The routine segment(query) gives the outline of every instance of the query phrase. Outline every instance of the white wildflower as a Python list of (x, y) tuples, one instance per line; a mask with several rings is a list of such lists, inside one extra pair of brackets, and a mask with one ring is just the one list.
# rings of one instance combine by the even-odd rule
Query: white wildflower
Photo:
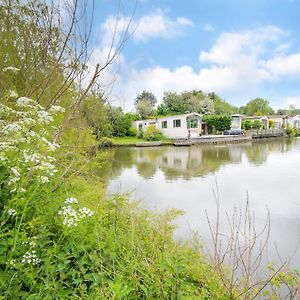
[(47, 176), (54, 176), (54, 175), (57, 171), (54, 165), (48, 162), (41, 162), (41, 164), (35, 167), (35, 169), (43, 171), (47, 173)]
[(68, 198), (67, 198), (64, 203), (67, 204), (78, 204), (78, 200), (76, 198), (72, 197)]
[(57, 148), (57, 144), (52, 143), (49, 141), (44, 137), (42, 137), (41, 140), (48, 146), (50, 151), (55, 151)]
[(9, 208), (7, 212), (10, 217), (12, 217), (16, 216), (17, 213), (15, 209), (10, 208), (10, 210)]
[(50, 107), (49, 111), (53, 113), (65, 112), (65, 109), (63, 107), (59, 106), (56, 106), (54, 105)]
[(18, 93), (17, 92), (13, 90), (9, 90), (8, 93), (8, 97), (13, 98), (17, 98), (18, 97)]
[(10, 71), (14, 73), (18, 73), (16, 72), (20, 71), (20, 69), (15, 67), (10, 66), (5, 68), (4, 67), (3, 72)]
[(13, 259), (11, 261), (10, 259), (9, 265), (14, 268), (16, 267), (16, 261), (17, 260)]
[(73, 227), (77, 226), (77, 224), (79, 220), (78, 215), (76, 210), (75, 210), (70, 206), (64, 206), (58, 213), (58, 214), (63, 216), (64, 217), (63, 224), (64, 225), (68, 227)]
[(0, 103), (0, 112), (11, 113), (15, 113), (16, 111), (9, 107), (5, 105)]
[(49, 178), (45, 176), (41, 176), (40, 178), (40, 182), (43, 184), (48, 183), (50, 182)]
[(36, 102), (32, 99), (25, 97), (19, 97), (21, 98), (17, 99), (16, 104), (17, 102), (17, 106), (21, 107), (25, 107), (30, 106), (31, 108), (31, 104), (35, 104)]
[(43, 110), (41, 111), (39, 111), (38, 114), (38, 118), (41, 123), (43, 123), (47, 124), (51, 122), (52, 120), (53, 122), (53, 119), (50, 113), (47, 112)]
[(20, 180), (20, 174), (17, 167), (12, 167), (11, 170), (14, 176), (14, 177), (9, 180), (8, 184), (10, 185), (15, 183)]
[(23, 151), (24, 160), (25, 162), (29, 162), (40, 163), (41, 159), (41, 155), (38, 153), (30, 153), (28, 149), (27, 149)]
[(34, 253), (37, 251), (33, 250), (32, 251), (28, 251), (23, 255), (23, 259), (21, 261), (22, 264), (37, 265), (42, 261), (37, 257), (38, 256)]
[(7, 125), (3, 128), (3, 132), (8, 133), (13, 132), (17, 132), (21, 130), (22, 128), (21, 126), (16, 123), (11, 123)]
[(25, 119), (21, 122), (25, 124), (26, 125), (30, 125), (28, 126), (33, 125), (37, 122), (33, 119), (31, 118), (23, 118)]
[(94, 215), (94, 212), (88, 208), (84, 207), (82, 208), (81, 208), (78, 210), (79, 214), (79, 216), (81, 219), (86, 217), (90, 217)]

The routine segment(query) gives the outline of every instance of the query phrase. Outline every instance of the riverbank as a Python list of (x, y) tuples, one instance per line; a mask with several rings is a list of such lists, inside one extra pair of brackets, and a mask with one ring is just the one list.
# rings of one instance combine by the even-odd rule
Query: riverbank
[(169, 146), (187, 146), (199, 144), (222, 144), (239, 143), (253, 141), (257, 141), (269, 139), (274, 139), (278, 138), (289, 137), (282, 133), (276, 134), (278, 133), (270, 132), (271, 133), (263, 132), (260, 133), (257, 132), (240, 135), (205, 135), (195, 138), (189, 138), (165, 139), (158, 141), (149, 141), (135, 137), (116, 137), (112, 138), (110, 144), (104, 146), (121, 147), (143, 147), (150, 146), (148, 147)]

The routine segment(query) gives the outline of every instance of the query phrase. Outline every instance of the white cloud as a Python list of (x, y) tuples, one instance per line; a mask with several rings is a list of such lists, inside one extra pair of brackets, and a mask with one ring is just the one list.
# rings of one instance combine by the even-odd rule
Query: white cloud
[(295, 54), (278, 56), (266, 61), (262, 61), (260, 62), (260, 66), (264, 67), (271, 75), (272, 77), (277, 78), (281, 76), (295, 75), (300, 74), (300, 53)]
[(166, 16), (162, 10), (156, 10), (156, 11), (147, 15), (143, 16), (139, 20), (134, 20), (127, 16), (120, 15), (116, 16), (113, 15), (108, 17), (101, 27), (101, 38), (104, 43), (108, 44), (113, 40), (114, 36), (118, 38), (128, 29), (128, 25), (130, 24), (129, 35), (132, 35), (132, 39), (137, 40), (146, 40), (152, 38), (171, 38), (182, 35), (186, 27), (192, 27), (194, 22), (184, 17), (178, 17), (173, 20)]
[[(194, 89), (200, 89), (207, 92), (214, 91), (221, 94), (247, 95), (247, 91), (254, 95), (265, 81), (271, 81), (283, 76), (300, 74), (300, 53), (285, 55), (285, 51), (290, 49), (290, 44), (282, 42), (289, 34), (277, 26), (266, 26), (238, 32), (227, 32), (220, 35), (209, 50), (200, 52), (199, 59), (201, 67), (197, 70), (188, 65), (180, 66), (174, 69), (158, 66), (151, 68), (137, 69), (129, 65), (123, 56), (120, 60), (120, 68), (125, 72), (116, 72), (118, 81), (115, 86), (115, 94), (117, 99), (127, 99), (126, 109), (132, 109), (132, 103), (137, 94), (144, 90), (152, 91), (160, 100), (164, 92), (172, 90), (178, 92)], [(156, 11), (155, 13), (141, 18), (139, 25), (135, 33), (135, 39), (142, 40), (153, 37), (168, 37), (180, 34), (182, 26), (193, 26), (189, 21), (183, 18), (172, 20), (165, 17), (162, 11)], [(292, 104), (299, 106), (299, 98), (285, 98), (287, 105)], [(297, 102), (289, 104), (292, 100)], [(112, 76), (110, 72), (107, 77)]]
[(203, 30), (207, 32), (211, 32), (215, 30), (215, 27), (213, 25), (209, 24), (205, 24), (203, 28)]
[(188, 19), (183, 17), (179, 17), (173, 20), (166, 16), (162, 10), (158, 10), (146, 16), (141, 17), (137, 23), (137, 27), (135, 32), (132, 38), (139, 40), (145, 40), (151, 38), (169, 38), (178, 36), (182, 34), (185, 27), (189, 27), (193, 26), (193, 22)]
[(294, 105), (296, 108), (300, 108), (300, 96), (288, 96), (284, 98), (283, 98), (281, 102), (280, 100), (281, 105), (277, 108), (284, 108), (288, 109), (290, 105)]

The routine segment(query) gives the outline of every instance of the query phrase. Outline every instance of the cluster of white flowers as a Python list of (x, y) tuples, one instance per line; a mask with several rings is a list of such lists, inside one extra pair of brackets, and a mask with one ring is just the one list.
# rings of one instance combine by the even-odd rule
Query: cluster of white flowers
[(76, 198), (72, 197), (68, 198), (67, 198), (64, 203), (64, 204), (68, 205), (66, 204), (78, 204), (78, 200)]
[(35, 104), (35, 101), (29, 98), (25, 97), (20, 97), (16, 102), (17, 106), (21, 107), (25, 107), (29, 106), (31, 107), (33, 106), (30, 106)]
[(8, 97), (13, 98), (17, 98), (18, 97), (18, 93), (17, 92), (13, 90), (9, 90), (8, 93)]
[(79, 216), (81, 219), (86, 217), (90, 217), (94, 215), (94, 212), (91, 210), (85, 207), (84, 207), (82, 208), (81, 208), (78, 210)]
[(50, 141), (53, 138), (54, 130), (51, 125), (45, 126), (54, 120), (52, 114), (65, 111), (61, 106), (54, 106), (48, 111), (34, 100), (26, 97), (18, 97), (17, 93), (13, 91), (8, 91), (5, 95), (8, 104), (0, 103), (0, 134), (1, 138), (0, 145), (0, 160), (10, 172), (10, 177), (8, 181), (10, 187), (10, 191), (14, 193), (20, 193), (26, 190), (21, 185), (27, 181), (20, 180), (29, 173), (32, 178), (36, 178), (40, 184), (47, 184), (57, 172), (55, 158), (48, 155), (52, 153), (60, 146)]
[(33, 251), (28, 251), (24, 254), (22, 259), (21, 262), (23, 264), (25, 264), (34, 265), (34, 266), (39, 264), (42, 261), (37, 257), (36, 252), (35, 250), (31, 250)]
[(48, 162), (42, 161), (44, 162), (42, 162), (38, 165), (35, 168), (35, 169), (43, 171), (49, 176), (50, 176), (50, 177), (55, 175), (56, 172), (57, 174), (57, 170), (54, 165)]
[(21, 176), (17, 167), (12, 167), (11, 170), (13, 177), (11, 177), (8, 183), (10, 185), (11, 185), (19, 181), (21, 177)]
[(62, 107), (60, 106), (56, 106), (54, 105), (50, 107), (49, 111), (52, 113), (66, 112), (64, 111), (66, 110)]
[(55, 151), (58, 147), (59, 149), (59, 145), (54, 143), (52, 143), (44, 137), (42, 137), (41, 140), (42, 141), (47, 145), (50, 151)]
[(23, 128), (20, 125), (14, 122), (15, 123), (11, 123), (5, 126), (2, 130), (2, 132), (7, 134), (8, 133), (20, 131)]
[(10, 208), (10, 210), (9, 208), (7, 212), (10, 217), (12, 217), (16, 216), (17, 213), (15, 209)]
[(72, 205), (76, 205), (78, 204), (78, 200), (76, 198), (72, 197), (66, 199), (62, 208), (58, 213), (59, 215), (64, 217), (63, 224), (64, 225), (68, 227), (73, 227), (77, 226), (78, 222), (82, 219), (89, 217), (93, 217), (94, 213), (93, 211), (85, 207), (76, 209), (72, 207)]
[(42, 110), (40, 111), (38, 111), (38, 118), (39, 122), (43, 123), (48, 124), (53, 121), (53, 119), (50, 113), (46, 111)]
[(40, 182), (43, 184), (48, 183), (50, 182), (49, 178), (46, 176), (41, 176), (40, 178)]

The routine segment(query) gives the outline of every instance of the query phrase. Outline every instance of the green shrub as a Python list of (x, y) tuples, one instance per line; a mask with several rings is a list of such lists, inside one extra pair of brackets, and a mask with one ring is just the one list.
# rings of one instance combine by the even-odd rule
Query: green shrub
[(143, 135), (143, 137), (145, 140), (152, 141), (158, 141), (162, 139), (163, 137), (163, 136), (160, 130), (155, 127), (154, 125), (149, 125)]
[(102, 137), (99, 142), (99, 146), (102, 147), (112, 147), (114, 144), (113, 139), (112, 139), (108, 137)]
[(137, 136), (138, 134), (138, 132), (136, 128), (132, 127), (130, 127), (128, 131), (127, 135), (133, 137), (133, 136)]
[(203, 121), (207, 123), (208, 127), (208, 131), (211, 133), (216, 132), (222, 132), (225, 130), (229, 130), (231, 127), (231, 117), (226, 115), (207, 115), (203, 117)]
[(242, 129), (246, 130), (250, 130), (252, 128), (253, 122), (250, 120), (246, 120), (242, 121)]
[(263, 125), (262, 126), (262, 122), (258, 120), (254, 120), (252, 126), (253, 129), (261, 129)]

